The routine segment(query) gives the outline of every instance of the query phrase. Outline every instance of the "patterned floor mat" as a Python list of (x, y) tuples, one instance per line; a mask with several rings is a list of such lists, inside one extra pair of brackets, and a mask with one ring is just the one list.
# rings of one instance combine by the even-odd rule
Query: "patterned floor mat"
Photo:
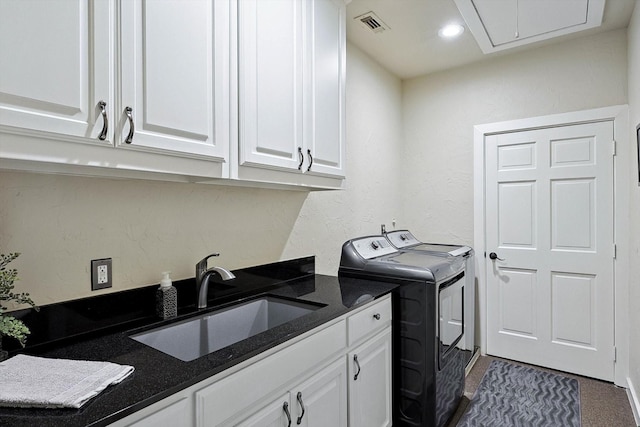
[(458, 423), (457, 427), (570, 427), (581, 427), (579, 384), (577, 380), (529, 367), (521, 366), (498, 360), (494, 360), (485, 373), (477, 390), (466, 411)]

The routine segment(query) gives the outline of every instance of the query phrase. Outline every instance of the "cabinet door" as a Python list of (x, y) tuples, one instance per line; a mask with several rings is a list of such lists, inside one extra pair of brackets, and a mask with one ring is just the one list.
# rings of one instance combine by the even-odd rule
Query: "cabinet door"
[(346, 47), (345, 22), (345, 3), (341, 0), (314, 0), (309, 3), (308, 18), (311, 34), (308, 40), (308, 82), (306, 86), (308, 95), (304, 106), (310, 110), (306, 114), (305, 138), (312, 163), (305, 163), (305, 171), (314, 174), (344, 177), (345, 171), (345, 130), (344, 126), (345, 114), (345, 69)]
[(130, 427), (153, 427), (165, 425), (165, 426), (180, 427), (189, 427), (193, 426), (193, 419), (191, 402), (188, 398), (184, 398), (176, 402), (130, 424), (126, 424)]
[(113, 44), (110, 30), (113, 24), (113, 3), (109, 0), (97, 0), (93, 2), (61, 0), (1, 0), (0, 8), (0, 127), (6, 126), (40, 132), (53, 133), (82, 138), (76, 141), (110, 145), (111, 136), (106, 136), (104, 140), (97, 139), (104, 126), (99, 102), (104, 101), (108, 120), (112, 120), (112, 96)]
[(268, 402), (274, 402), (273, 397), (290, 390), (289, 385), (302, 382), (315, 367), (327, 364), (340, 355), (344, 355), (346, 344), (346, 322), (343, 320), (330, 326), (314, 331), (311, 335), (264, 358), (232, 374), (218, 380), (202, 388), (195, 392), (195, 401), (196, 423), (198, 427), (207, 427), (225, 425), (234, 425), (234, 421), (246, 420), (248, 415), (261, 408)]
[(296, 424), (305, 427), (347, 427), (347, 369), (344, 357), (324, 369), (300, 386), (293, 389), (291, 395), (293, 409), (292, 414)]
[(303, 150), (302, 116), (303, 112), (303, 76), (302, 9), (306, 1), (278, 0), (241, 0), (239, 4), (238, 26), (239, 72), (239, 165), (296, 170), (301, 162), (298, 149)]
[(292, 424), (292, 417), (290, 409), (291, 404), (289, 394), (285, 394), (280, 396), (264, 407), (260, 409), (242, 421), (238, 422), (232, 422), (223, 426), (225, 427), (286, 427)]
[[(166, 152), (179, 156), (208, 158), (223, 161), (228, 151), (229, 127), (229, 1), (191, 0), (187, 1), (177, 0), (153, 1), (132, 0), (121, 2), (120, 30), (121, 38), (121, 83), (119, 109), (117, 113), (118, 127), (117, 145), (133, 149)], [(126, 141), (131, 130), (132, 119), (135, 131), (129, 145)], [(126, 114), (126, 107), (131, 107), (131, 120)]]
[(390, 328), (349, 353), (349, 427), (379, 427), (390, 426), (392, 421), (391, 402), (391, 331)]
[(194, 419), (192, 394), (183, 390), (175, 394), (161, 400), (114, 422), (108, 427), (155, 427), (160, 426), (183, 427), (194, 427)]

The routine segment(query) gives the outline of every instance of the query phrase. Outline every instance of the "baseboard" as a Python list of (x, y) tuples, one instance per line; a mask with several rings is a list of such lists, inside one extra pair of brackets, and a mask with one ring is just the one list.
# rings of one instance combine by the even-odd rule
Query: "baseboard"
[(474, 347), (474, 351), (472, 356), (471, 358), (467, 364), (465, 370), (465, 377), (468, 376), (471, 370), (479, 358), (480, 356), (480, 352), (479, 347)]
[(632, 384), (631, 378), (627, 378), (627, 393), (630, 403), (634, 417), (636, 425), (640, 427), (640, 400), (633, 383)]

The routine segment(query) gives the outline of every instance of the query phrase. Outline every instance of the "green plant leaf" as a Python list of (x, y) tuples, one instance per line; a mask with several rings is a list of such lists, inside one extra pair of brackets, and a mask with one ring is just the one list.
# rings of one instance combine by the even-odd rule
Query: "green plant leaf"
[[(13, 293), (14, 284), (18, 279), (18, 273), (16, 269), (7, 269), (6, 267), (9, 263), (17, 258), (21, 254), (20, 253), (0, 254), (0, 303), (3, 301), (13, 302), (17, 304), (28, 304), (38, 312), (39, 309), (30, 297), (28, 293)], [(16, 339), (24, 348), (27, 336), (30, 332), (27, 326), (20, 320), (12, 316), (6, 314), (6, 308), (0, 304), (0, 336), (7, 336)]]

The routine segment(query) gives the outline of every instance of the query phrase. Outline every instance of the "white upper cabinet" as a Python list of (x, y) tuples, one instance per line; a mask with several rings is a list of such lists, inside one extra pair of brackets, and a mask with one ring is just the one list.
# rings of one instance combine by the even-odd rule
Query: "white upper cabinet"
[[(1, 0), (0, 8), (0, 129), (36, 135), (42, 132), (61, 134), (85, 139), (109, 145), (113, 135), (106, 126), (113, 110), (112, 72), (114, 60), (112, 35), (113, 15), (108, 1), (93, 2), (61, 0), (32, 1), (16, 0)], [(104, 106), (106, 120), (102, 117), (100, 104)], [(103, 129), (108, 131), (99, 138)]]
[(153, 172), (162, 179), (192, 180), (224, 177), (229, 148), (230, 2), (202, 0), (123, 1), (97, 0), (90, 2), (78, 0), (1, 0), (0, 5), (0, 139), (0, 168), (108, 176), (144, 177)]
[(261, 175), (246, 169), (252, 167), (335, 179), (333, 186), (344, 177), (345, 148), (344, 139), (345, 50), (346, 46), (345, 23), (345, 4), (343, 0), (240, 0), (238, 14), (238, 36), (239, 150), (240, 178), (274, 180), (292, 183), (319, 182), (265, 173)]
[(307, 123), (306, 145), (312, 156), (307, 165), (308, 172), (316, 174), (332, 175), (344, 177), (345, 169), (345, 128), (344, 124), (345, 112), (345, 42), (346, 38), (345, 27), (345, 4), (338, 0), (315, 0), (309, 4), (311, 32), (305, 51), (309, 55), (308, 64), (308, 102), (306, 106), (311, 109), (305, 116)]
[(205, 182), (227, 177), (251, 185), (283, 185), (311, 189), (342, 188), (345, 175), (345, 0), (0, 0), (0, 169)]
[(291, 169), (297, 169), (299, 163), (298, 148), (302, 149), (303, 89), (303, 2), (288, 0), (239, 0), (239, 9), (239, 114), (240, 164)]
[(121, 81), (116, 144), (127, 148), (166, 152), (189, 157), (208, 157), (223, 161), (228, 150), (229, 128), (229, 1), (194, 0), (132, 1), (121, 1), (120, 19), (121, 31)]

